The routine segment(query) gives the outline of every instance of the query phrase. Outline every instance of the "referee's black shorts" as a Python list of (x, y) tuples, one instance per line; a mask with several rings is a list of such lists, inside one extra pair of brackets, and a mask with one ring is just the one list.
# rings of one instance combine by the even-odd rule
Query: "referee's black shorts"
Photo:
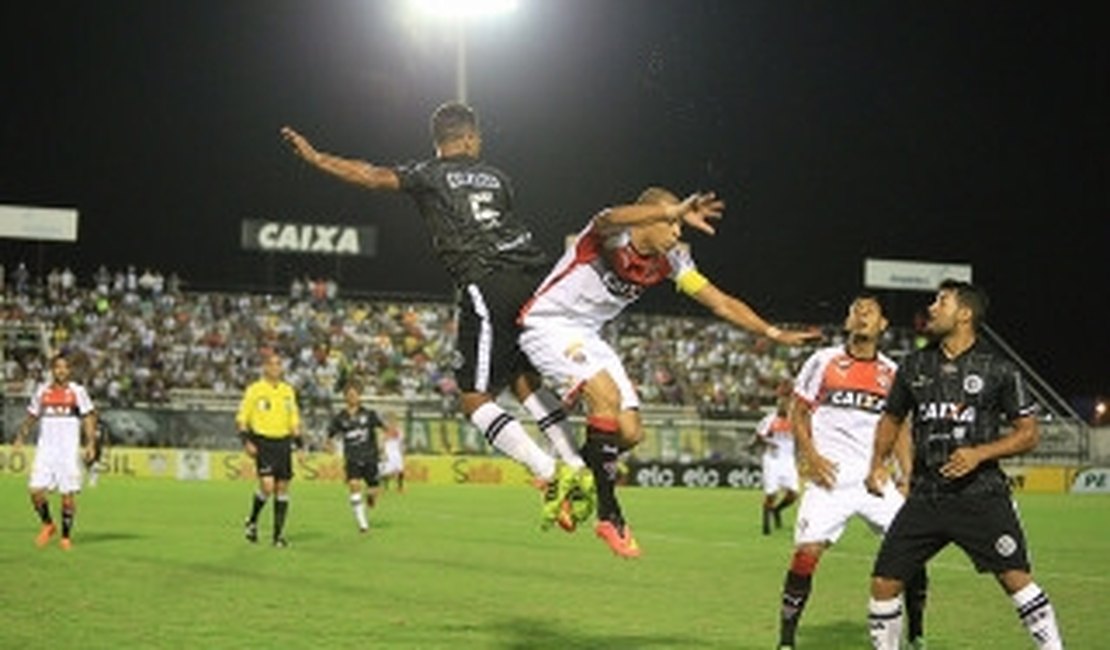
[(461, 288), (459, 299), (458, 332), (456, 348), (462, 358), (456, 369), (456, 380), (462, 392), (499, 393), (517, 375), (532, 368), (518, 346), (519, 327), (516, 322), (521, 307), (529, 300), (542, 277), (536, 272), (520, 269), (513, 269), (494, 272), (475, 282)]
[(911, 495), (897, 514), (884, 538), (874, 565), (872, 575), (908, 582), (913, 573), (950, 542), (958, 545), (972, 561), (977, 571), (997, 574), (1011, 570), (1030, 571), (1025, 535), (1018, 517), (1016, 506), (1009, 494), (990, 493), (967, 495), (939, 495), (935, 497), (918, 497)]
[(292, 456), (292, 437), (273, 438), (255, 434), (251, 437), (257, 451), (255, 458), (257, 476), (262, 477), (270, 476), (276, 480), (290, 480), (293, 476), (291, 454)]

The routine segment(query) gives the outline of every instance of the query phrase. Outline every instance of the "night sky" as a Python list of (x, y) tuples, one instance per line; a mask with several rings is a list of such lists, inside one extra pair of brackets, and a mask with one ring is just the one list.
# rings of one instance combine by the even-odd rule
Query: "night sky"
[[(552, 253), (600, 207), (633, 199), (645, 185), (717, 190), (730, 204), (717, 238), (687, 235), (706, 275), (776, 321), (836, 321), (861, 281), (866, 256), (969, 263), (993, 297), (992, 325), (1065, 394), (1110, 394), (1106, 252), (1110, 231), (1110, 47), (1097, 3), (522, 0), (518, 12), (469, 26), (469, 99), (482, 115), (487, 159), (513, 175), (521, 209)], [(367, 194), (311, 170), (290, 155), (277, 134), (283, 124), (293, 125), (324, 151), (390, 165), (431, 155), (426, 117), (455, 91), (454, 30), (414, 19), (403, 2), (386, 0), (237, 0), (99, 2), (7, 2), (0, 11), (0, 203), (78, 207), (81, 221), (78, 245), (0, 242), (4, 265), (72, 265), (85, 279), (98, 264), (151, 266), (181, 274), (193, 287), (239, 289), (286, 283), (293, 273), (339, 275), (343, 288), (448, 297), (451, 283), (434, 259), (416, 211), (404, 197)], [(380, 256), (371, 260), (259, 255), (238, 250), (243, 218), (375, 224), (380, 232)], [(648, 309), (697, 313), (699, 306), (660, 288), (646, 303)], [(903, 294), (889, 299), (901, 325), (931, 299), (927, 294)]]

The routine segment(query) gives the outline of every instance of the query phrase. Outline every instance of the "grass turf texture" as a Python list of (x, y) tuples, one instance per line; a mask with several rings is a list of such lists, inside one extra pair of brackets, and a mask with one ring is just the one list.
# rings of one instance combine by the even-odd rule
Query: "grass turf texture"
[[(372, 512), (372, 533), (359, 536), (340, 484), (294, 483), (285, 550), (244, 542), (241, 529), (253, 486), (245, 484), (107, 478), (80, 496), (73, 552), (62, 553), (55, 540), (42, 550), (32, 544), (39, 525), (28, 503), (22, 477), (0, 476), (0, 612), (0, 647), (9, 648), (257, 648), (719, 648), (764, 649), (776, 647), (779, 590), (792, 546), (787, 528), (765, 538), (759, 534), (759, 493), (725, 490), (625, 489), (622, 497), (645, 555), (635, 562), (617, 559), (586, 529), (572, 535), (537, 530), (539, 495), (525, 488), (415, 485), (405, 496), (389, 492)], [(1110, 496), (1024, 495), (1019, 500), (1034, 554), (1035, 575), (1055, 604), (1069, 648), (1101, 648), (1110, 644), (1110, 621), (1102, 608), (1110, 601)], [(961, 552), (951, 548), (934, 560), (927, 626), (931, 650), (1032, 648), (1009, 603), (991, 578), (975, 574)], [(799, 633), (799, 648), (867, 648), (865, 625), (867, 577), (878, 541), (855, 521), (840, 544), (823, 558)], [(272, 503), (263, 514), (259, 537), (268, 541)], [(60, 511), (55, 496), (50, 505), (57, 520)]]

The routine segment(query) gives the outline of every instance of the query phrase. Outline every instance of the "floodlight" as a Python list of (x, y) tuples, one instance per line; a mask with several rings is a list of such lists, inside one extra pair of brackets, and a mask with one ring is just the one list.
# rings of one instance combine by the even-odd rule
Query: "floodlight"
[(448, 18), (465, 19), (484, 15), (503, 14), (514, 11), (518, 6), (520, 0), (411, 0), (412, 5), (421, 12), (429, 15)]

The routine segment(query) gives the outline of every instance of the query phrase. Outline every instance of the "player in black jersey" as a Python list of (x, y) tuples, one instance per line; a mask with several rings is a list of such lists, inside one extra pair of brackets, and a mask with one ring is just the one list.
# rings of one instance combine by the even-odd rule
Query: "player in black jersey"
[[(329, 447), (333, 438), (342, 437), (346, 479), (349, 490), (349, 500), (360, 532), (366, 532), (370, 529), (365, 505), (374, 506), (379, 484), (378, 468), (379, 458), (377, 431), (386, 427), (376, 412), (361, 405), (362, 385), (351, 380), (344, 388), (345, 407), (333, 417), (328, 427)], [(365, 483), (366, 493), (364, 504), (362, 483)]]
[[(457, 349), (464, 359), (455, 374), (462, 392), (461, 409), (494, 447), (527, 466), (545, 486), (543, 518), (545, 525), (557, 520), (565, 528), (572, 528), (564, 504), (569, 493), (591, 497), (593, 480), (575, 449), (572, 435), (557, 397), (539, 387), (539, 379), (517, 346), (519, 308), (528, 300), (548, 266), (548, 260), (532, 240), (532, 234), (516, 212), (511, 184), (507, 174), (479, 159), (482, 141), (476, 115), (470, 107), (455, 102), (441, 105), (431, 117), (431, 130), (436, 152), (435, 158), (403, 166), (385, 167), (319, 152), (301, 134), (286, 126), (281, 133), (297, 155), (315, 167), (345, 181), (371, 190), (404, 192), (413, 198), (431, 235), (433, 249), (456, 283), (459, 316)], [(539, 424), (563, 462), (558, 462), (541, 449), (514, 418), (492, 400), (504, 388), (509, 386)]]
[[(869, 618), (873, 647), (879, 650), (897, 649), (901, 630), (901, 606), (898, 598), (907, 579), (937, 552), (954, 541), (970, 558), (979, 572), (991, 572), (1013, 600), (1019, 616), (1038, 648), (1052, 650), (1063, 648), (1052, 605), (1032, 578), (1025, 537), (1000, 460), (1033, 450), (1039, 439), (1035, 405), (1015, 367), (977, 339), (976, 329), (986, 314), (987, 300), (981, 289), (964, 282), (944, 281), (929, 309), (928, 332), (937, 339), (933, 344), (908, 356), (898, 369), (877, 429), (867, 489), (875, 494), (889, 477), (881, 459), (887, 458), (905, 417), (912, 416), (914, 463), (909, 496), (885, 536), (874, 564)], [(1013, 429), (1004, 436), (999, 429), (1003, 417)]]

